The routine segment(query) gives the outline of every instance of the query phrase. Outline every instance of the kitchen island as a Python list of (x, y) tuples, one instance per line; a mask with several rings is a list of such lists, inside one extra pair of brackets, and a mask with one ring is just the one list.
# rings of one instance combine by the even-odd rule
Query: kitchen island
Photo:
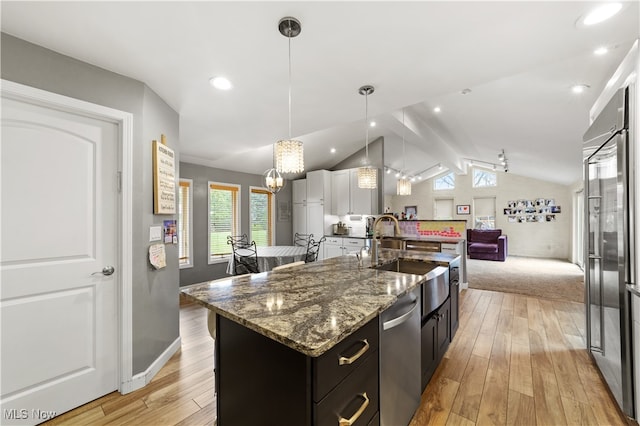
[[(340, 415), (345, 422), (351, 418), (355, 424), (378, 424), (378, 345), (379, 335), (378, 316), (401, 297), (421, 284), (425, 276), (373, 269), (369, 257), (362, 266), (355, 256), (342, 256), (297, 267), (197, 285), (184, 290), (184, 294), (216, 313), (215, 359), (218, 424), (222, 426), (241, 424), (313, 425), (336, 424)], [(381, 263), (390, 262), (401, 256), (419, 256), (415, 253), (403, 253), (394, 249), (381, 252)], [(456, 256), (434, 253), (419, 255), (425, 262), (455, 260)]]

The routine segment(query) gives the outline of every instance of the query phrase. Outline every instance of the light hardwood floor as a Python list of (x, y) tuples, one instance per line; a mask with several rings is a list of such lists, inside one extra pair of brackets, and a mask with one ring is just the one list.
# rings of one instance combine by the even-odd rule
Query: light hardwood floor
[[(460, 300), (460, 327), (449, 349), (422, 396), (421, 404), (410, 426), (437, 425), (626, 425), (627, 421), (619, 412), (585, 349), (584, 305), (578, 303), (553, 301), (511, 294), (470, 289), (462, 292)], [(80, 425), (126, 424), (131, 425), (212, 425), (215, 418), (215, 406), (212, 371), (213, 345), (207, 330), (206, 309), (181, 297), (180, 324), (182, 347), (145, 388), (123, 396), (115, 392), (53, 419), (47, 424)]]

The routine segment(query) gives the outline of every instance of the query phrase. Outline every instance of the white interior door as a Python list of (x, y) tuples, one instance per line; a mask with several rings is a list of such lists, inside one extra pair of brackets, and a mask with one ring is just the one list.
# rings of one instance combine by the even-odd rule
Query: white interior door
[[(0, 296), (1, 342), (1, 393), (2, 423), (35, 424), (101, 396), (118, 388), (118, 313), (116, 307), (118, 275), (117, 252), (117, 151), (119, 136), (117, 124), (22, 101), (2, 97), (1, 168), (1, 292)], [(107, 276), (100, 271), (113, 266), (116, 272)]]

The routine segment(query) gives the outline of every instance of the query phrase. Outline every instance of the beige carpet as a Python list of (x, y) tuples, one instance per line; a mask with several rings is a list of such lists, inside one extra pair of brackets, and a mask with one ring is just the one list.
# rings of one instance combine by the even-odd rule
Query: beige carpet
[(555, 259), (545, 259), (509, 256), (505, 262), (501, 262), (472, 259), (467, 259), (468, 283), (470, 288), (522, 294), (544, 298), (564, 300), (576, 302), (584, 302), (584, 284), (583, 271), (576, 265), (569, 262)]

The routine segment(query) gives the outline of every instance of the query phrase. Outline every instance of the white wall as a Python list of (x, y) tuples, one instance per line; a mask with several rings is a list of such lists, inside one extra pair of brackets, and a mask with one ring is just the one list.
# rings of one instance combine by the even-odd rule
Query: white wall
[[(455, 205), (467, 204), (473, 206), (473, 198), (484, 197), (496, 197), (496, 227), (502, 230), (508, 237), (508, 255), (548, 258), (555, 258), (569, 260), (571, 256), (572, 221), (572, 196), (576, 186), (569, 186), (528, 178), (511, 173), (497, 172), (497, 186), (492, 188), (472, 188), (473, 169), (470, 168), (468, 175), (456, 175), (456, 189), (449, 191), (433, 191), (433, 178), (412, 186), (412, 196), (385, 196), (385, 208), (390, 207), (392, 212), (402, 212), (407, 205), (417, 205), (418, 219), (433, 219), (433, 208), (434, 198), (453, 198)], [(530, 223), (509, 223), (502, 211), (510, 200), (529, 199), (533, 200), (537, 198), (554, 199), (557, 205), (561, 206), (561, 213), (556, 214), (556, 222)], [(470, 215), (455, 215), (452, 219), (467, 220), (467, 227), (472, 228), (473, 209)]]

